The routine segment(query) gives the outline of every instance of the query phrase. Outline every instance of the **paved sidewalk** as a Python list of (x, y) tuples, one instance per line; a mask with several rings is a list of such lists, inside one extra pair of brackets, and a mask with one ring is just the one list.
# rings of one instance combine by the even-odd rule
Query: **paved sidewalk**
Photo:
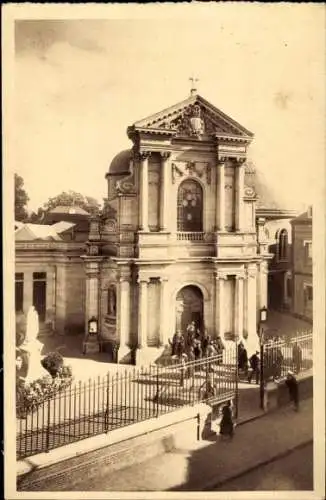
[(234, 439), (230, 441), (223, 441), (218, 437), (213, 437), (211, 441), (200, 441), (185, 449), (175, 449), (170, 452), (132, 467), (112, 473), (107, 472), (105, 467), (99, 468), (96, 477), (81, 478), (79, 482), (71, 487), (75, 491), (201, 491), (211, 489), (220, 484), (247, 471), (261, 464), (270, 461), (296, 447), (312, 440), (313, 436), (313, 408), (312, 399), (302, 402), (300, 412), (297, 413), (289, 406), (271, 414), (267, 414), (261, 418), (250, 421), (236, 428)]
[(268, 311), (268, 317), (266, 327), (265, 329), (270, 331), (271, 335), (289, 337), (294, 337), (298, 334), (303, 334), (313, 330), (312, 324), (299, 318), (295, 317), (288, 312), (284, 312), (272, 310)]

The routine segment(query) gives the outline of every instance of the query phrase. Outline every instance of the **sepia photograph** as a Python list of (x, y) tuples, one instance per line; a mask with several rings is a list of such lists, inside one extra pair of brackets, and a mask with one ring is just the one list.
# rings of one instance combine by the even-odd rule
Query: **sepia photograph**
[(247, 2), (193, 3), (185, 4), (8, 4), (3, 8), (4, 128), (3, 180), (5, 425), (5, 498), (240, 498), (325, 499), (325, 73), (325, 5)]

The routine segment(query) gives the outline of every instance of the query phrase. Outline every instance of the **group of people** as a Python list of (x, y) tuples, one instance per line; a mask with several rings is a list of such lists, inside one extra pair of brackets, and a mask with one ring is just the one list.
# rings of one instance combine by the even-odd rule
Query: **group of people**
[(247, 379), (250, 384), (254, 376), (256, 384), (259, 384), (260, 372), (260, 355), (259, 351), (255, 351), (253, 355), (248, 358), (247, 350), (244, 345), (241, 340), (238, 345), (238, 350), (237, 354), (238, 358), (238, 370), (243, 372)]
[[(248, 356), (247, 351), (243, 343), (239, 341), (238, 348), (238, 370), (243, 373), (250, 383), (253, 377), (255, 377), (256, 383), (259, 383), (261, 360), (259, 351), (256, 351), (249, 359)], [(266, 380), (272, 378), (273, 380), (281, 378), (282, 374), (282, 367), (284, 360), (283, 354), (279, 346), (272, 346), (265, 350), (263, 362), (264, 366), (264, 377)]]
[(174, 335), (170, 342), (172, 349), (172, 357), (174, 357), (188, 361), (192, 361), (200, 359), (204, 357), (211, 357), (219, 354), (221, 356), (220, 363), (222, 363), (222, 356), (224, 345), (220, 336), (218, 336), (214, 341), (206, 331), (202, 333), (196, 326), (194, 320), (187, 326), (185, 336), (179, 329)]

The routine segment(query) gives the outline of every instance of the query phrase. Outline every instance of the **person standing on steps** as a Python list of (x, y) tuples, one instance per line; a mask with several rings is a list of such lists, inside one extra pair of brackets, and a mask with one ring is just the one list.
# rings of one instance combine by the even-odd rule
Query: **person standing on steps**
[(299, 392), (297, 379), (292, 371), (288, 371), (287, 377), (285, 382), (288, 388), (290, 399), (294, 403), (294, 407), (295, 411), (299, 411)]
[(249, 361), (251, 369), (248, 373), (248, 382), (251, 383), (252, 378), (255, 374), (255, 380), (256, 384), (259, 384), (260, 368), (260, 363), (259, 352), (257, 351), (250, 357)]

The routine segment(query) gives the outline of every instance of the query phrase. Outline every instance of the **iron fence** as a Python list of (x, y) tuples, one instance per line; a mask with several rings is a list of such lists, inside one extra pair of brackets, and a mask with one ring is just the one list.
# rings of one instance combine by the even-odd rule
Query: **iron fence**
[(16, 450), (17, 458), (22, 458), (53, 449), (61, 446), (138, 422), (153, 418), (182, 407), (202, 402), (222, 402), (235, 397), (237, 390), (237, 372), (236, 353), (235, 347), (224, 351), (223, 356), (219, 355), (188, 362), (178, 360), (168, 366), (153, 365), (146, 367), (126, 369), (123, 373), (116, 372), (84, 383), (80, 382), (36, 406), (29, 412), (22, 406), (17, 406), (17, 427)]
[(311, 369), (313, 365), (313, 354), (312, 350), (313, 346), (312, 336), (312, 332), (307, 332), (287, 340), (283, 339), (275, 341), (273, 340), (262, 344), (263, 360), (263, 373), (264, 381), (267, 381), (271, 379), (280, 379), (286, 377), (287, 373), (289, 370), (293, 372), (297, 375), (302, 372)]

